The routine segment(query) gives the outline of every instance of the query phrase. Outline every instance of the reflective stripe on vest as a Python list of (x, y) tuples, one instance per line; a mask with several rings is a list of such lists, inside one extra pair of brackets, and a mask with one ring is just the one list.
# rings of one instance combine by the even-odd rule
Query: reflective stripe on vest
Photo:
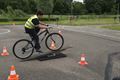
[(32, 23), (32, 20), (39, 17), (36, 16), (38, 15), (33, 15), (35, 16), (31, 16), (27, 21), (25, 24), (25, 27), (29, 29), (33, 29), (35, 25)]

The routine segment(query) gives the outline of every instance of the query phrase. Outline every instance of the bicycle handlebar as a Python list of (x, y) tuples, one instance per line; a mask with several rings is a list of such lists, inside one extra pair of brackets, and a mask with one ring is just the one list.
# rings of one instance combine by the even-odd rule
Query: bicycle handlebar
[(46, 28), (44, 29), (48, 29), (59, 28), (57, 25), (53, 24), (45, 24)]
[(45, 25), (47, 26), (47, 30), (48, 29), (54, 28), (53, 27), (49, 25)]

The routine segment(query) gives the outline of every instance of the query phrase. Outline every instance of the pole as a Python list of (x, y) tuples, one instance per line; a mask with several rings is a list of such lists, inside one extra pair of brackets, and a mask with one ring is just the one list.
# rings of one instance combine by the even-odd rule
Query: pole
[(119, 2), (117, 6), (118, 6), (117, 12), (118, 16), (118, 21), (120, 21), (119, 16)]
[(72, 17), (73, 13), (73, 5), (72, 4), (73, 0), (71, 2), (71, 6), (70, 4), (71, 8), (70, 15), (70, 24), (72, 24), (72, 20), (73, 16)]
[(72, 4), (73, 0), (71, 3), (71, 16), (73, 13), (73, 5)]

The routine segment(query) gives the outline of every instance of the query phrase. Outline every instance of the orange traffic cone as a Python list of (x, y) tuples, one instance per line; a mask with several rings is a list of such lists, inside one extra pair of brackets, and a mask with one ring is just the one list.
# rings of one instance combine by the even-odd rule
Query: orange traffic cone
[(19, 75), (17, 75), (15, 69), (14, 65), (12, 65), (10, 69), (10, 76), (8, 76), (8, 80), (20, 80), (19, 77)]
[(55, 49), (56, 47), (54, 41), (52, 41), (50, 47), (51, 49)]
[(59, 29), (58, 33), (61, 35), (62, 35), (62, 33)]
[(81, 59), (79, 63), (78, 61), (79, 64), (83, 66), (88, 64), (86, 60), (85, 59), (85, 54), (81, 54)]
[(6, 47), (4, 47), (3, 49), (3, 53), (2, 51), (1, 56), (8, 56), (9, 54)]

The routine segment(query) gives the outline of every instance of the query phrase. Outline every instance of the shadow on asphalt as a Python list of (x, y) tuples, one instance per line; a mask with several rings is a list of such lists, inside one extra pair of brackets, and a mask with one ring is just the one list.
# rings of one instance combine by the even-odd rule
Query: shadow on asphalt
[(42, 61), (55, 59), (67, 57), (66, 55), (61, 52), (64, 51), (70, 48), (73, 48), (71, 47), (67, 47), (65, 48), (64, 48), (58, 51), (53, 51), (45, 53), (43, 52), (44, 53), (40, 53), (40, 55), (36, 57), (22, 60), (20, 62), (30, 61), (33, 60), (37, 60)]

